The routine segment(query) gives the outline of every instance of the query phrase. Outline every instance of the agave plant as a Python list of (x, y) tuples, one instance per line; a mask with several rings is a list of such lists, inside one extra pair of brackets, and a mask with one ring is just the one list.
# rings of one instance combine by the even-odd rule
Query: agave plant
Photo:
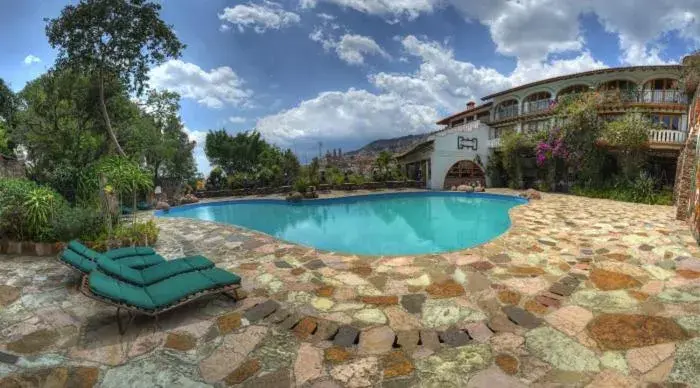
[(60, 200), (55, 192), (49, 188), (41, 187), (37, 187), (27, 193), (24, 203), (25, 220), (27, 224), (28, 229), (33, 237), (41, 237), (42, 233), (48, 228), (59, 206)]

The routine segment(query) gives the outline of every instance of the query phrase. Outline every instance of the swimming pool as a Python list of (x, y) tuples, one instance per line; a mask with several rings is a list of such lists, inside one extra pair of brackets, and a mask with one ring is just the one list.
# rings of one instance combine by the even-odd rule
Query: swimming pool
[(508, 210), (527, 201), (521, 198), (502, 195), (474, 193), (442, 192), (409, 192), (322, 199), (291, 204), (283, 200), (242, 200), (190, 205), (174, 208), (169, 213), (155, 212), (160, 217), (181, 217), (226, 223), (259, 231), (283, 240), (328, 251), (366, 255), (407, 255), (437, 253), (462, 249), (485, 243), (506, 231), (510, 226)]

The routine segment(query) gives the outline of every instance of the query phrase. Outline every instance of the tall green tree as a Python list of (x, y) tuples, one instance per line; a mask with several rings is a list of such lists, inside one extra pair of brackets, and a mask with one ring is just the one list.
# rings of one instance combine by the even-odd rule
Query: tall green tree
[(211, 131), (206, 135), (205, 152), (208, 159), (215, 165), (219, 166), (229, 175), (236, 173), (253, 173), (259, 161), (260, 156), (265, 149), (269, 146), (261, 137), (259, 133), (255, 131), (249, 132), (241, 132), (232, 137), (224, 129), (217, 131)]
[(13, 149), (11, 139), (12, 131), (15, 121), (14, 119), (17, 108), (17, 99), (14, 93), (7, 85), (1, 77), (0, 80), (0, 154), (9, 154)]
[(171, 26), (160, 19), (160, 5), (146, 0), (82, 0), (76, 5), (68, 5), (62, 11), (60, 16), (54, 19), (47, 20), (46, 33), (51, 46), (58, 49), (57, 66), (78, 69), (88, 74), (97, 82), (99, 106), (106, 130), (117, 152), (121, 155), (125, 155), (112, 124), (105, 96), (105, 83), (116, 80), (137, 95), (141, 95), (148, 78), (148, 72), (151, 66), (159, 64), (170, 58), (178, 58), (185, 46), (179, 41)]
[(386, 180), (389, 176), (389, 166), (392, 161), (393, 157), (391, 153), (383, 149), (379, 154), (376, 159), (375, 164), (382, 179)]

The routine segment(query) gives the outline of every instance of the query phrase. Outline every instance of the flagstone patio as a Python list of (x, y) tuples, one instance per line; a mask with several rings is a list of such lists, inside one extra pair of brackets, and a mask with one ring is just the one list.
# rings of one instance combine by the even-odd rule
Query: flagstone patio
[(225, 225), (175, 218), (157, 219), (162, 232), (156, 248), (168, 258), (199, 253), (241, 276), (248, 297), (237, 303), (223, 296), (202, 300), (162, 316), (158, 327), (151, 319), (139, 318), (123, 338), (118, 333), (113, 310), (78, 293), (78, 275), (52, 259), (0, 256), (0, 387), (31, 386), (72, 387), (226, 386), (240, 384), (251, 387), (407, 387), (416, 386), (439, 387), (560, 386), (627, 387), (659, 382), (700, 387), (700, 250), (685, 224), (675, 220), (673, 207), (649, 206), (544, 193), (542, 199), (511, 209), (512, 227), (507, 233), (482, 246), (453, 253), (407, 257), (362, 257), (323, 252), (282, 242), (265, 235)]

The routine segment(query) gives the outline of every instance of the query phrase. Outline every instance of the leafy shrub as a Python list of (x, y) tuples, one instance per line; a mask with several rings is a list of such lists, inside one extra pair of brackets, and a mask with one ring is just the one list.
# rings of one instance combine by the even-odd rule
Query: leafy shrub
[(91, 248), (100, 251), (104, 251), (115, 247), (130, 246), (134, 245), (139, 246), (147, 246), (155, 244), (157, 242), (159, 231), (154, 221), (149, 219), (149, 221), (132, 223), (123, 223), (116, 226), (113, 231), (111, 239), (105, 230), (95, 239), (90, 244)]
[(222, 189), (226, 180), (224, 173), (222, 169), (217, 167), (211, 171), (206, 183), (207, 190), (218, 190)]
[(294, 182), (293, 187), (294, 191), (296, 191), (302, 194), (306, 192), (311, 185), (310, 181), (306, 178), (302, 176), (301, 176)]
[(349, 183), (358, 185), (363, 184), (367, 181), (366, 180), (364, 176), (359, 174), (353, 174), (349, 176)]
[(52, 228), (54, 237), (60, 241), (69, 241), (73, 239), (79, 239), (85, 241), (91, 241), (96, 239), (105, 229), (105, 222), (101, 214), (97, 209), (82, 207), (69, 207), (67, 206), (62, 208), (52, 222)]
[(67, 206), (65, 199), (52, 189), (38, 185), (32, 181), (17, 178), (0, 180), (0, 234), (19, 241), (55, 241), (51, 226), (53, 221), (62, 208)]
[(628, 202), (662, 205), (672, 205), (672, 191), (668, 190), (655, 190), (656, 185), (654, 179), (643, 173), (632, 182), (624, 180), (617, 180), (612, 184), (606, 186), (594, 187), (573, 186), (572, 193), (576, 195), (597, 198), (609, 199)]

